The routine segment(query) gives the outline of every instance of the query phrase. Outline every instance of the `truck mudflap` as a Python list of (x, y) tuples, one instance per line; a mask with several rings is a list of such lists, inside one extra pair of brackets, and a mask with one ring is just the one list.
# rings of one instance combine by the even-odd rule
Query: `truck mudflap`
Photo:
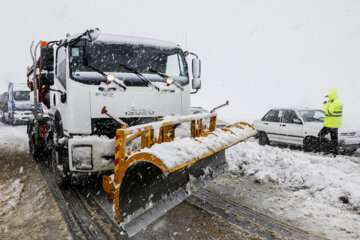
[[(226, 169), (225, 149), (254, 136), (256, 132), (251, 125), (243, 122), (233, 124), (221, 129), (215, 129), (216, 123), (216, 113), (196, 115), (178, 117), (172, 117), (156, 123), (117, 130), (116, 137), (115, 163), (114, 174), (110, 176), (103, 176), (103, 186), (108, 198), (114, 205), (115, 217), (118, 223), (121, 223), (130, 236), (145, 227), (153, 221), (184, 200), (195, 190)], [(209, 129), (205, 128), (201, 122), (206, 118), (210, 118)], [(136, 138), (140, 138), (137, 146), (132, 143)], [(186, 136), (185, 128), (191, 129)]]

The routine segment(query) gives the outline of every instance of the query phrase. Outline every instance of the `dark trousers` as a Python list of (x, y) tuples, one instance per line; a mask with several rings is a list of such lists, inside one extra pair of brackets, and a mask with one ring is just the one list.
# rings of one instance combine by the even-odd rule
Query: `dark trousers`
[[(338, 128), (333, 128), (323, 127), (319, 133), (318, 135), (320, 142), (320, 147), (321, 151), (326, 152), (331, 152), (335, 154), (338, 154)], [(331, 139), (330, 144), (324, 137), (329, 133), (330, 133)]]

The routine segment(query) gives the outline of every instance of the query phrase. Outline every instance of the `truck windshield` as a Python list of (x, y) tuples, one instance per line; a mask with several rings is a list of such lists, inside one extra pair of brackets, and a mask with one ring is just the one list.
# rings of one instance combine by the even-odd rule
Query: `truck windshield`
[(112, 73), (118, 78), (124, 81), (125, 85), (144, 85), (144, 82), (134, 74), (123, 66), (124, 65), (134, 69), (143, 74), (151, 81), (160, 82), (166, 81), (148, 69), (152, 69), (172, 77), (174, 80), (183, 85), (188, 84), (187, 70), (184, 55), (181, 49), (177, 48), (164, 48), (152, 46), (113, 43), (97, 42), (90, 43), (82, 41), (70, 48), (70, 63), (71, 77), (75, 80), (86, 83), (93, 84), (99, 84), (105, 81), (104, 77), (97, 73), (92, 69), (96, 68), (106, 73)]
[(30, 99), (30, 92), (28, 91), (15, 91), (13, 92), (14, 100), (17, 101), (29, 101)]
[(301, 116), (305, 122), (322, 122), (324, 121), (324, 117), (325, 115), (324, 111), (320, 110), (299, 110), (299, 112)]

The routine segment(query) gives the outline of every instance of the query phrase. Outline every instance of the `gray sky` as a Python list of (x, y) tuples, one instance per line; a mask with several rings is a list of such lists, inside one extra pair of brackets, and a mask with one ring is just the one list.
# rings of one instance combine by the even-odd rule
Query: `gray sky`
[(0, 52), (0, 92), (5, 91), (9, 81), (25, 82), (26, 66), (31, 64), (29, 47), (32, 40), (56, 40), (64, 37), (66, 33), (82, 32), (88, 28), (99, 27), (102, 32), (156, 38), (178, 43), (185, 49), (198, 53), (202, 61), (202, 88), (198, 94), (192, 96), (192, 105), (210, 108), (229, 100), (231, 106), (218, 112), (224, 117), (239, 116), (250, 119), (260, 117), (270, 108), (284, 106), (303, 106), (320, 107), (328, 90), (334, 87), (338, 88), (340, 97), (344, 104), (345, 117), (360, 117), (357, 101), (360, 97), (360, 1), (277, 0), (256, 1), (252, 0), (194, 1), (187, 0), (177, 1), (166, 0), (152, 1), (147, 0), (115, 1), (105, 0), (101, 1), (69, 0), (57, 1), (43, 0), (15, 1), (1, 1), (0, 6), (1, 39)]

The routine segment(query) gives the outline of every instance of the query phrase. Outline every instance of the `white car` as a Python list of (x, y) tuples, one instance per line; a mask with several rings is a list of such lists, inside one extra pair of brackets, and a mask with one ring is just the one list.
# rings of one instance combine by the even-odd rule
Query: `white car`
[[(258, 120), (253, 123), (254, 128), (258, 131), (259, 142), (262, 146), (271, 142), (302, 146), (305, 151), (315, 151), (319, 149), (319, 145), (318, 134), (322, 128), (325, 114), (324, 111), (318, 109), (282, 108), (270, 110), (261, 120)], [(351, 152), (355, 152), (360, 146), (360, 132), (350, 131), (342, 131), (340, 127), (338, 135), (339, 143), (339, 148)], [(330, 139), (328, 134), (326, 138)]]

